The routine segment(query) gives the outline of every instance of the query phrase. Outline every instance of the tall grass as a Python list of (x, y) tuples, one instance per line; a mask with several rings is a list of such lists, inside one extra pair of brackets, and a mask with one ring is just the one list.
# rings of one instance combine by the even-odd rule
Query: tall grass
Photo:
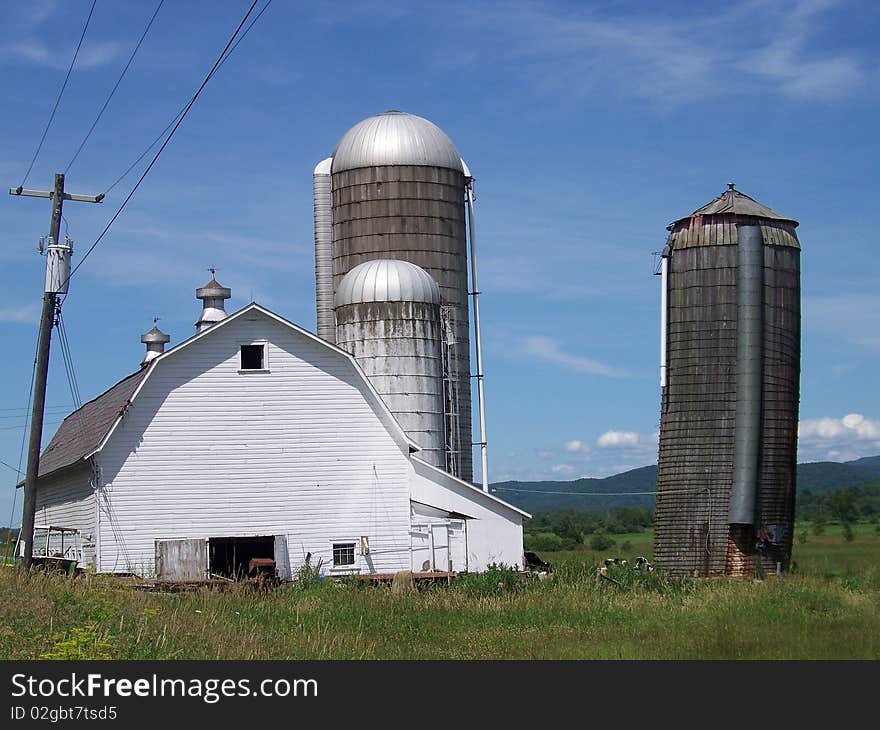
[(168, 594), (143, 593), (113, 579), (18, 574), (11, 570), (0, 570), (0, 658), (229, 659), (278, 659), (549, 658), (572, 659), (880, 658), (880, 587), (876, 570), (880, 539), (859, 535), (842, 556), (812, 541), (799, 547), (803, 571), (780, 580), (753, 581), (669, 579), (660, 570), (647, 576), (617, 574), (618, 584), (596, 578), (594, 557), (581, 553), (551, 555), (558, 569), (550, 581), (522, 581), (501, 570), (484, 576), (469, 576), (416, 593), (392, 594), (388, 589), (351, 581), (338, 584), (323, 580), (262, 593), (242, 590)]

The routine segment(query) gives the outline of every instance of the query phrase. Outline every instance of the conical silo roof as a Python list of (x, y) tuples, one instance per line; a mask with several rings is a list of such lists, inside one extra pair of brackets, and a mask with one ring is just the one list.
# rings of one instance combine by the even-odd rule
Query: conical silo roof
[(728, 189), (722, 194), (689, 215), (677, 220), (668, 227), (670, 231), (675, 224), (695, 216), (732, 215), (749, 216), (773, 220), (788, 221), (797, 226), (798, 222), (791, 218), (782, 215), (745, 194), (735, 189), (735, 183), (728, 183)]
[(667, 227), (670, 232), (667, 244), (671, 249), (710, 245), (731, 245), (737, 243), (738, 237), (736, 225), (740, 223), (754, 223), (761, 226), (764, 244), (800, 248), (796, 230), (798, 221), (780, 214), (745, 194), (735, 189), (734, 183), (728, 183), (728, 189), (722, 194), (689, 215), (676, 220)]

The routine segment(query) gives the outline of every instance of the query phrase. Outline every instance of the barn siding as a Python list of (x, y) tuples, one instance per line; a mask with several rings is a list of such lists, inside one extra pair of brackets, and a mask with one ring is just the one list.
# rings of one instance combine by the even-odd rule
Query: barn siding
[[(100, 571), (154, 572), (155, 539), (259, 535), (283, 535), (287, 542), (290, 568), (295, 572), (310, 551), (313, 565), (322, 557), (325, 566), (332, 565), (332, 541), (357, 542), (361, 535), (369, 536), (370, 556), (355, 555), (360, 572), (390, 572), (410, 567), (409, 459), (406, 442), (389, 432), (388, 419), (348, 359), (256, 310), (224, 324), (159, 361), (100, 455), (102, 470)], [(267, 340), (269, 373), (239, 373), (239, 344)]]
[[(523, 567), (523, 553), (522, 514), (474, 488), (465, 485), (450, 475), (441, 472), (413, 458), (412, 500), (436, 508), (465, 515), (470, 518), (466, 522), (467, 558), (468, 570), (473, 572), (484, 571), (491, 563)], [(414, 521), (422, 520), (422, 517), (413, 517)]]
[[(84, 463), (82, 466), (66, 469), (39, 479), (36, 498), (35, 524), (80, 529), (83, 541), (83, 563), (91, 563), (94, 556), (95, 524), (95, 497), (92, 482), (93, 473), (91, 467)], [(50, 548), (55, 551), (61, 545), (53, 536)], [(65, 545), (69, 544), (65, 536)]]

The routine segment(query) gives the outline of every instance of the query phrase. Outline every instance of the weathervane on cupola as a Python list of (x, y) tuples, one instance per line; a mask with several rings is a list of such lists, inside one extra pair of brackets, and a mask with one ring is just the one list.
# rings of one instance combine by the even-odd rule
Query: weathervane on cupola
[(163, 353), (165, 345), (170, 342), (170, 336), (159, 329), (156, 323), (161, 319), (157, 316), (153, 318), (154, 324), (153, 328), (148, 332), (141, 336), (141, 342), (145, 344), (147, 349), (141, 364), (142, 367), (147, 365), (151, 361)]
[(198, 333), (222, 320), (227, 316), (223, 302), (231, 297), (231, 289), (221, 285), (215, 278), (216, 269), (212, 267), (208, 269), (212, 275), (211, 280), (203, 287), (196, 289), (196, 298), (203, 300), (203, 310), (200, 318), (195, 324)]

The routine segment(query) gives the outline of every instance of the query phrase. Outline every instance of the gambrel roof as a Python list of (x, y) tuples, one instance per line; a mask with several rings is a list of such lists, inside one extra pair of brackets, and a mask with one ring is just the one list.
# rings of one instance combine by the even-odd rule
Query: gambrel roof
[(204, 337), (209, 337), (220, 328), (249, 312), (258, 312), (288, 327), (348, 360), (360, 378), (365, 389), (375, 401), (384, 421), (399, 441), (408, 445), (410, 451), (418, 451), (419, 447), (404, 432), (355, 360), (350, 354), (255, 303), (251, 303), (212, 326), (196, 334), (155, 358), (139, 371), (128, 376), (66, 417), (41, 456), (39, 477), (76, 464), (91, 457), (103, 447), (128, 407), (159, 362)]

